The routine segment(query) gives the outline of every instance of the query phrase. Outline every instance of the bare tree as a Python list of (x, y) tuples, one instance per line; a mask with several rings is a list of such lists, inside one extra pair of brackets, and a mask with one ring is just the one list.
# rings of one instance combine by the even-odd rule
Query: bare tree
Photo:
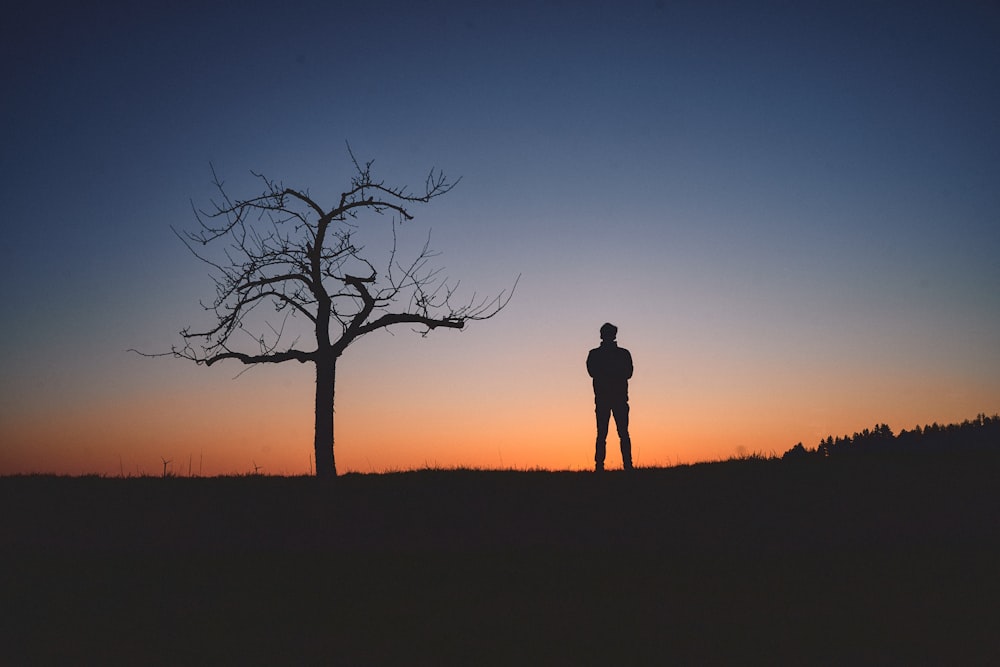
[[(208, 366), (230, 359), (249, 365), (293, 361), (315, 364), (316, 377), (314, 445), (317, 477), (336, 477), (334, 450), (334, 407), (337, 361), (351, 343), (367, 333), (399, 325), (413, 325), (424, 334), (436, 328), (462, 329), (468, 321), (490, 319), (507, 305), (517, 284), (493, 297), (455, 303), (455, 287), (428, 263), (433, 256), (428, 241), (405, 263), (398, 258), (397, 231), (401, 224), (414, 218), (409, 209), (447, 193), (455, 186), (439, 171), (431, 170), (420, 193), (388, 185), (372, 176), (372, 161), (362, 165), (347, 148), (356, 173), (333, 207), (324, 207), (306, 191), (287, 187), (254, 172), (263, 186), (263, 193), (248, 199), (231, 199), (213, 168), (213, 182), (221, 198), (207, 211), (194, 209), (201, 229), (177, 234), (195, 256), (212, 266), (216, 292), (213, 303), (201, 305), (215, 317), (209, 329), (180, 331), (184, 343), (167, 354)], [(364, 245), (355, 242), (362, 212), (391, 216), (391, 244), (379, 271), (374, 261), (363, 255)], [(204, 247), (211, 244), (227, 246), (216, 258), (209, 257)], [(309, 348), (298, 345), (305, 337)]]

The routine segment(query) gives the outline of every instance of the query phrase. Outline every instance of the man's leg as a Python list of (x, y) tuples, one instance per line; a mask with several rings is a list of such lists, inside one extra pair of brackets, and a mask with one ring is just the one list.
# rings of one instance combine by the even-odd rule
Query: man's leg
[(611, 414), (611, 406), (605, 403), (597, 402), (595, 410), (596, 414), (597, 431), (597, 435), (595, 447), (595, 470), (603, 470), (604, 463), (606, 455), (606, 441), (609, 429), (609, 425)]
[(614, 405), (613, 409), (617, 432), (619, 437), (624, 470), (632, 470), (631, 443), (628, 429), (629, 423), (629, 406), (627, 401)]

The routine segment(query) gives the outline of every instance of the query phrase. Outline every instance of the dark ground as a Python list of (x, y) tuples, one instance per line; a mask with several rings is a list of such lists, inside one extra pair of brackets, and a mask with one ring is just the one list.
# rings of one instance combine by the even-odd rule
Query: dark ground
[(330, 485), (310, 478), (1, 478), (0, 664), (245, 664), (832, 665), (988, 665), (1000, 658), (1000, 456), (960, 456), (858, 461), (744, 461), (625, 473), (435, 471), (342, 477)]

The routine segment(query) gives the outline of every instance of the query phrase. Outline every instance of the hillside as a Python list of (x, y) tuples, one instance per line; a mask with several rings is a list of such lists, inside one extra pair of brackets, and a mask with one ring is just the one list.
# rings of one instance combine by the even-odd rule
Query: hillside
[(0, 478), (3, 522), (4, 645), (11, 663), (200, 664), (951, 664), (987, 664), (1000, 655), (994, 629), (1000, 584), (995, 565), (1000, 554), (1000, 495), (996, 484), (999, 456), (983, 451), (943, 456), (741, 461), (621, 473), (504, 472), (456, 470), (344, 476), (331, 485), (309, 478), (127, 479), (26, 477)]

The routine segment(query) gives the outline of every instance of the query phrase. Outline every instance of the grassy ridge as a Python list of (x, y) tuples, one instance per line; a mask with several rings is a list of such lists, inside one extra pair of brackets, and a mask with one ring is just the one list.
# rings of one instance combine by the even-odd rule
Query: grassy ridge
[(996, 490), (997, 456), (796, 463), (757, 460), (600, 475), (586, 473), (440, 471), (344, 476), (331, 485), (307, 478), (128, 479), (21, 477), (0, 479), (0, 499), (11, 511), (3, 518), (4, 647), (13, 664), (86, 662), (164, 664), (887, 664), (989, 664), (998, 653), (994, 629), (1000, 584), (995, 567), (1000, 550), (1000, 493)]

